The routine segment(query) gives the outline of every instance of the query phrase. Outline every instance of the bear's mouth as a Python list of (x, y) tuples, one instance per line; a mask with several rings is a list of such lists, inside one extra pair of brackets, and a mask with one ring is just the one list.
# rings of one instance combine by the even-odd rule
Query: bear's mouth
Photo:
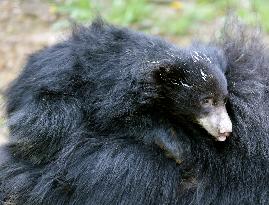
[(216, 138), (217, 141), (224, 141), (230, 136), (231, 132), (227, 132), (223, 133), (219, 133), (219, 134)]

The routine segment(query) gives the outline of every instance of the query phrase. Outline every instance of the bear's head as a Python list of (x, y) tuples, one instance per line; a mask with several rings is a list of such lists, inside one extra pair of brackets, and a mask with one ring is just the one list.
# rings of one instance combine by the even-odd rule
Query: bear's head
[(207, 52), (211, 50), (198, 50), (188, 49), (184, 57), (177, 58), (173, 63), (164, 63), (158, 67), (157, 71), (153, 74), (157, 84), (161, 105), (165, 105), (165, 111), (169, 113), (170, 116), (174, 116), (183, 120), (190, 120), (200, 125), (211, 135), (218, 141), (225, 141), (232, 131), (232, 123), (226, 109), (225, 103), (226, 104), (228, 97), (227, 83), (224, 72), (226, 66), (225, 59), (222, 55), (221, 58), (217, 52)]

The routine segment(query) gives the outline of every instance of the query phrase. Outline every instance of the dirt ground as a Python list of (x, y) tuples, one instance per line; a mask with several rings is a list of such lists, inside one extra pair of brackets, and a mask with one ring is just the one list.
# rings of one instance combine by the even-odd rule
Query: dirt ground
[(4, 116), (4, 92), (10, 82), (18, 75), (24, 64), (28, 55), (41, 48), (54, 43), (59, 39), (63, 38), (64, 34), (53, 30), (52, 27), (53, 23), (57, 20), (57, 16), (50, 12), (50, 6), (42, 0), (29, 0), (25, 1), (15, 0), (0, 0), (0, 73), (0, 144), (7, 141), (6, 137), (7, 135), (6, 122)]

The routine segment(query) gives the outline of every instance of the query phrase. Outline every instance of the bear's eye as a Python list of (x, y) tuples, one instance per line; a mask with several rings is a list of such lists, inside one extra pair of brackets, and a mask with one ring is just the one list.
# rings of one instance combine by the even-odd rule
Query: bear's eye
[(209, 98), (205, 98), (201, 100), (201, 105), (204, 107), (209, 107), (214, 105), (214, 103), (213, 98), (207, 97)]
[(224, 101), (223, 99), (224, 104), (226, 104), (228, 100), (228, 96), (224, 97)]

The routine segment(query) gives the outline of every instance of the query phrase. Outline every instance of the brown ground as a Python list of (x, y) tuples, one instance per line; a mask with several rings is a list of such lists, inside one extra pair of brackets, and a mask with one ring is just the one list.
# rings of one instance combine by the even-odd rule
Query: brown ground
[(58, 32), (52, 30), (52, 23), (56, 20), (56, 16), (50, 12), (50, 6), (46, 3), (42, 3), (42, 0), (29, 0), (25, 1), (15, 0), (1, 0), (0, 3), (0, 144), (6, 142), (7, 128), (6, 130), (4, 115), (4, 100), (3, 93), (7, 86), (17, 75), (25, 62), (28, 55), (41, 48), (47, 45), (53, 44), (58, 39), (64, 36)]

